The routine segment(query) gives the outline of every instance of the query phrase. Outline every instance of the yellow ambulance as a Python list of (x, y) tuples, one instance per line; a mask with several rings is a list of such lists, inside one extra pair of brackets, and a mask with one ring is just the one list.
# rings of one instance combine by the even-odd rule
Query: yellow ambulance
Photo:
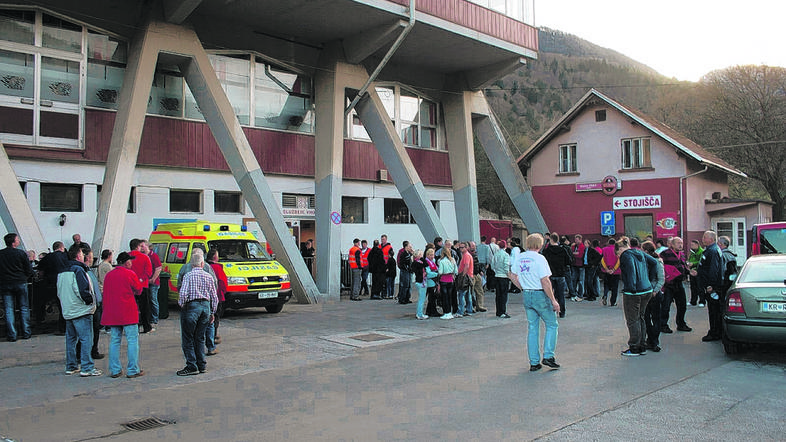
[(228, 279), (228, 289), (226, 295), (225, 308), (264, 307), (269, 313), (278, 313), (291, 298), (292, 294), (289, 275), (282, 265), (270, 257), (263, 246), (245, 226), (225, 223), (215, 223), (207, 221), (158, 224), (150, 235), (149, 242), (151, 248), (161, 259), (163, 270), (171, 275), (169, 286), (169, 301), (177, 301), (177, 275), (182, 266), (188, 262), (194, 249), (199, 248), (206, 252), (211, 249), (219, 249), (219, 261)]

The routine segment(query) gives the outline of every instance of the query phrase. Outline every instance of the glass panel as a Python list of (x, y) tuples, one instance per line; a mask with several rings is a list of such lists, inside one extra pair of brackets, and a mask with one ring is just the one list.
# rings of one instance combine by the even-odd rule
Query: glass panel
[(66, 138), (74, 140), (78, 139), (79, 127), (79, 118), (77, 113), (49, 112), (42, 109), (40, 113), (40, 135), (44, 137)]
[(489, 0), (489, 8), (503, 14), (506, 14), (506, 0)]
[(734, 238), (735, 236), (733, 230), (734, 226), (734, 222), (729, 222), (723, 221), (725, 222), (718, 222), (716, 227), (717, 231), (717, 235), (718, 237), (722, 236), (726, 236), (730, 238)]
[(210, 56), (210, 60), (222, 86), (241, 125), (250, 125), (250, 92), (249, 59), (241, 59), (223, 56)]
[(365, 199), (356, 197), (342, 197), (342, 223), (348, 223), (352, 224), (357, 223), (365, 223)]
[(76, 185), (41, 183), (40, 188), (40, 211), (47, 211), (82, 212), (82, 185)]
[(574, 172), (578, 171), (577, 170), (577, 159), (576, 146), (574, 145), (569, 146), (570, 162), (569, 160), (570, 166), (569, 171)]
[(234, 192), (214, 192), (214, 208), (215, 212), (228, 213), (241, 213), (241, 194)]
[(31, 11), (0, 10), (0, 40), (32, 45), (34, 44), (34, 34), (35, 12)]
[(632, 142), (632, 149), (631, 147), (632, 155), (632, 164), (631, 166), (636, 168), (641, 167), (642, 162), (641, 147), (640, 140), (635, 138)]
[(408, 208), (402, 199), (384, 199), (384, 213), (385, 223), (390, 224), (401, 224), (414, 223), (414, 221), (409, 214)]
[(635, 237), (641, 240), (653, 234), (652, 230), (653, 224), (651, 215), (646, 215), (642, 216), (624, 216), (625, 235), (629, 237)]
[(41, 78), (41, 99), (61, 102), (65, 102), (77, 104), (79, 101), (79, 89), (80, 85), (79, 76), (79, 63), (71, 61), (64, 60), (46, 57), (42, 57)]
[(96, 60), (121, 63), (127, 63), (127, 44), (120, 40), (104, 35), (91, 32), (88, 35), (88, 58), (92, 60)]
[(436, 103), (430, 101), (423, 99), (425, 100), (421, 100), (420, 107), (420, 120), (423, 125), (433, 126), (437, 126), (437, 108)]
[(263, 63), (256, 63), (255, 80), (255, 125), (261, 127), (268, 127), (309, 133), (313, 131), (313, 105), (311, 97), (311, 82), (310, 78), (293, 73), (283, 71), (267, 66), (267, 73)]
[(401, 136), (402, 142), (407, 145), (418, 146), (418, 128), (417, 124), (402, 123)]
[(406, 121), (416, 122), (420, 121), (418, 117), (420, 101), (418, 97), (408, 92), (402, 91), (400, 100), (401, 112), (400, 116), (401, 120)]
[(58, 49), (77, 53), (81, 52), (82, 44), (82, 27), (80, 26), (52, 16), (43, 13), (43, 23), (42, 46), (47, 48)]
[(30, 54), (24, 54), (0, 50), (0, 95), (6, 95), (30, 98), (34, 97), (35, 76), (34, 56)]
[(200, 120), (204, 120), (204, 117), (189, 87), (185, 87), (185, 104), (184, 108), (185, 118)]
[(642, 144), (643, 156), (643, 160), (642, 167), (651, 167), (650, 141), (649, 137), (641, 140)]
[(395, 119), (395, 95), (394, 91), (392, 87), (376, 87), (376, 91), (380, 98), (386, 111), (391, 119)]
[(117, 102), (125, 71), (125, 68), (107, 64), (88, 62), (87, 73), (87, 88), (86, 105), (111, 109), (117, 109)]
[(436, 148), (437, 144), (436, 139), (437, 133), (436, 129), (432, 128), (421, 128), (421, 133), (420, 146), (424, 148)]
[(353, 109), (352, 114), (352, 126), (351, 131), (352, 129), (351, 137), (354, 139), (363, 139), (370, 140), (370, 137), (362, 123), (357, 115)]
[(738, 246), (744, 246), (745, 244), (745, 232), (744, 223), (738, 221), (737, 226), (737, 236)]
[(201, 191), (186, 191), (170, 190), (170, 212), (201, 212)]
[(631, 145), (630, 140), (624, 140), (622, 143), (622, 165), (624, 169), (631, 168), (631, 152), (630, 154)]
[(156, 71), (147, 110), (148, 113), (176, 117), (182, 116), (183, 90), (183, 78), (174, 74), (161, 71)]

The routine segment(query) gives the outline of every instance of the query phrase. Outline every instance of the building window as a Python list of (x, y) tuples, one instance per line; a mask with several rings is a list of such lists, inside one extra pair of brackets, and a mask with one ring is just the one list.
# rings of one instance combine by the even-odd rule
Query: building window
[(61, 184), (41, 183), (40, 188), (40, 211), (47, 211), (70, 212), (82, 212), (82, 185), (72, 184)]
[(390, 199), (386, 198), (384, 201), (384, 222), (387, 224), (410, 224), (415, 222), (408, 209), (408, 208), (403, 199)]
[(500, 13), (519, 21), (532, 25), (534, 22), (534, 0), (469, 0), (472, 2)]
[(169, 212), (201, 212), (202, 210), (201, 204), (202, 196), (202, 192), (195, 190), (178, 190), (170, 189), (170, 195)]
[(315, 196), (313, 195), (282, 194), (282, 207), (288, 208), (315, 209)]
[(254, 66), (254, 126), (267, 128), (287, 130), (306, 133), (313, 133), (314, 115), (313, 91), (311, 78), (302, 74), (278, 69), (258, 58)]
[(214, 194), (214, 211), (220, 213), (242, 213), (242, 202), (241, 193), (237, 192), (224, 192), (216, 191)]
[(119, 93), (122, 83), (127, 61), (127, 44), (120, 40), (101, 34), (89, 31), (88, 36), (88, 59), (86, 93), (86, 105), (102, 108), (117, 109), (117, 104)]
[(366, 223), (366, 198), (356, 197), (342, 197), (342, 223), (356, 224), (357, 223)]
[(250, 125), (250, 79), (249, 75), (250, 71), (250, 55), (245, 54), (238, 57), (210, 55), (209, 58), (222, 87), (226, 94), (241, 125)]
[(601, 122), (606, 121), (606, 110), (596, 110), (595, 113), (595, 121), (597, 122)]
[(650, 138), (633, 138), (631, 139), (624, 139), (621, 141), (622, 169), (634, 169), (647, 168), (651, 167), (650, 144)]
[[(397, 85), (392, 86), (377, 86), (376, 91), (382, 102), (383, 106), (388, 114), (403, 143), (408, 146), (437, 149), (439, 145), (438, 140), (439, 117), (437, 103), (419, 94)], [(370, 140), (370, 137), (363, 126), (354, 108), (348, 121), (348, 137), (355, 139)], [(349, 95), (346, 100), (347, 106), (351, 101)]]
[(576, 144), (570, 144), (568, 145), (559, 145), (559, 173), (577, 173), (577, 161)]
[(629, 237), (635, 237), (643, 241), (645, 237), (653, 235), (653, 215), (628, 215), (624, 217), (624, 227), (625, 235)]

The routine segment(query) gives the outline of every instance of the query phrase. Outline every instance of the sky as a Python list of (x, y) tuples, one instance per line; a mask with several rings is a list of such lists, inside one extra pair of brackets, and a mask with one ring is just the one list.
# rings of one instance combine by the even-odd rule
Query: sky
[(699, 81), (702, 76), (714, 70), (748, 64), (786, 67), (784, 24), (786, 17), (786, 0), (745, 0), (741, 1), (713, 0), (534, 0), (535, 24), (575, 35), (600, 46), (615, 50), (654, 69), (665, 76), (688, 81)]

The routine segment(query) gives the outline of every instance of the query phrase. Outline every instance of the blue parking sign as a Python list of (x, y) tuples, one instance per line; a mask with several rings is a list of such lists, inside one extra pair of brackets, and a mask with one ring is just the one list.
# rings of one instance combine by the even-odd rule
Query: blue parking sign
[(601, 234), (604, 236), (611, 236), (615, 235), (615, 215), (614, 211), (604, 211), (600, 213), (601, 227)]

